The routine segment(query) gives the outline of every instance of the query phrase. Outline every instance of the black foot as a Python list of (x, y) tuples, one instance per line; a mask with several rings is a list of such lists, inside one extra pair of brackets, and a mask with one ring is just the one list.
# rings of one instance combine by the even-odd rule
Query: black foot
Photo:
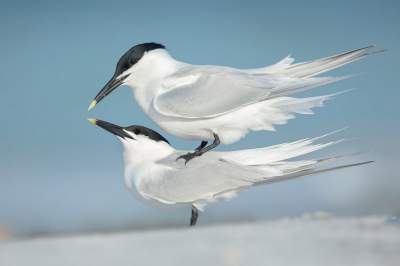
[(213, 133), (214, 139), (213, 143), (211, 145), (207, 146), (208, 141), (202, 141), (200, 145), (196, 149), (194, 152), (185, 154), (178, 157), (176, 160), (183, 159), (185, 160), (185, 165), (192, 159), (196, 157), (200, 156), (205, 153), (216, 147), (220, 144), (220, 140), (217, 134)]
[(202, 155), (203, 153), (199, 151), (195, 150), (197, 151), (191, 152), (190, 152), (186, 154), (180, 156), (175, 160), (178, 161), (180, 159), (184, 159), (185, 161), (185, 165), (191, 160), (196, 157), (198, 157)]

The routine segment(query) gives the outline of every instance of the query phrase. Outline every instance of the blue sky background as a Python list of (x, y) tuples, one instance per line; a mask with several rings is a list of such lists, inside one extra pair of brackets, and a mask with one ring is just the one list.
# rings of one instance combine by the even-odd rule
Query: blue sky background
[[(290, 53), (299, 61), (314, 59), (373, 44), (389, 51), (372, 56), (336, 71), (331, 74), (361, 74), (355, 78), (313, 90), (310, 94), (315, 95), (355, 88), (352, 92), (339, 96), (324, 107), (317, 109), (315, 116), (300, 116), (287, 125), (279, 126), (277, 132), (254, 132), (238, 143), (219, 148), (225, 150), (264, 146), (322, 134), (349, 125), (348, 130), (333, 138), (345, 137), (352, 140), (324, 153), (364, 151), (369, 152), (354, 160), (371, 159), (378, 161), (373, 165), (256, 188), (243, 193), (236, 199), (210, 206), (200, 219), (200, 223), (247, 219), (277, 218), (321, 210), (344, 215), (373, 214), (394, 214), (400, 212), (400, 186), (398, 170), (400, 142), (398, 69), (400, 34), (400, 5), (398, 1), (130, 1), (4, 1), (0, 3), (0, 37), (0, 224), (17, 233), (59, 232), (173, 224), (186, 225), (189, 218), (189, 210), (169, 208), (155, 209), (135, 200), (124, 187), (121, 146), (112, 136), (88, 124), (86, 117), (96, 117), (123, 125), (140, 124), (159, 130), (139, 109), (127, 87), (121, 87), (89, 114), (86, 110), (89, 102), (110, 77), (120, 55), (134, 44), (151, 41), (162, 42), (177, 59), (196, 64), (217, 64), (243, 68), (259, 67), (276, 62)], [(177, 148), (192, 148), (199, 143), (180, 140), (161, 131)]]

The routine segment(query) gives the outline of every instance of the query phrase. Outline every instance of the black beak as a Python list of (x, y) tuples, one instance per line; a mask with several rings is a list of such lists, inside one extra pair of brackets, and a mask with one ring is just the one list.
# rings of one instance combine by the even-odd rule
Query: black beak
[(100, 127), (113, 134), (122, 138), (126, 138), (135, 139), (125, 131), (123, 127), (117, 125), (104, 121), (96, 119), (91, 119), (93, 118), (87, 120), (89, 121), (89, 122)]
[(103, 88), (96, 96), (89, 106), (88, 110), (90, 110), (95, 107), (97, 103), (98, 103), (105, 97), (122, 84), (129, 75), (129, 74), (126, 75), (117, 79), (115, 76), (112, 77)]

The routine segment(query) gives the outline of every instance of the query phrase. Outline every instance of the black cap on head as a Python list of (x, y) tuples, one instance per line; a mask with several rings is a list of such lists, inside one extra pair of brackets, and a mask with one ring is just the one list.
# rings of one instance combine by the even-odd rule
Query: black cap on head
[(128, 78), (129, 74), (119, 77), (120, 75), (132, 66), (136, 64), (143, 56), (147, 52), (157, 49), (165, 49), (165, 45), (151, 42), (153, 43), (145, 43), (134, 46), (122, 55), (117, 64), (114, 74), (110, 80), (106, 84), (95, 97), (91, 103), (88, 109), (89, 110), (95, 107), (97, 103), (98, 103), (105, 97), (122, 84)]
[(151, 139), (155, 141), (163, 141), (167, 143), (169, 143), (167, 139), (165, 139), (162, 135), (155, 131), (149, 128), (143, 126), (137, 125), (133, 125), (131, 126), (125, 127), (124, 129), (135, 134), (136, 135), (142, 135), (146, 136)]
[(132, 140), (136, 139), (126, 132), (130, 132), (137, 136), (142, 135), (146, 136), (150, 139), (154, 140), (155, 141), (163, 141), (169, 144), (168, 140), (165, 139), (162, 135), (155, 131), (149, 128), (142, 126), (138, 125), (134, 125), (126, 127), (122, 127), (108, 122), (106, 121), (95, 119), (88, 119), (90, 123), (91, 123), (98, 126), (119, 137), (123, 138), (134, 139)]
[(114, 76), (116, 77), (118, 76), (135, 64), (141, 59), (146, 52), (157, 49), (165, 49), (164, 45), (152, 42), (150, 43), (144, 43), (137, 45), (134, 46), (122, 55), (117, 64)]

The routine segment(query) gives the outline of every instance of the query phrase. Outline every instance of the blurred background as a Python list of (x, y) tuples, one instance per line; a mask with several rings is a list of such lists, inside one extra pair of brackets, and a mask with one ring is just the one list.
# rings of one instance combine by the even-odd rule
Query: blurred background
[(400, 33), (400, 2), (394, 1), (175, 1), (4, 1), (0, 2), (0, 130), (0, 236), (33, 236), (43, 234), (174, 226), (187, 226), (190, 210), (175, 208), (156, 209), (136, 200), (124, 186), (123, 175), (122, 147), (116, 138), (88, 123), (85, 118), (95, 117), (122, 125), (139, 124), (155, 129), (164, 135), (177, 148), (192, 149), (199, 143), (178, 139), (160, 130), (137, 106), (128, 87), (118, 89), (89, 114), (86, 107), (113, 73), (116, 61), (127, 49), (138, 43), (153, 41), (163, 43), (173, 56), (180, 60), (196, 64), (214, 64), (245, 68), (254, 68), (274, 63), (290, 53), (298, 61), (310, 60), (373, 44), (387, 52), (374, 55), (330, 73), (334, 75), (360, 74), (351, 79), (313, 90), (305, 95), (317, 95), (351, 89), (355, 90), (337, 97), (311, 116), (300, 115), (286, 125), (276, 127), (278, 132), (255, 132), (240, 142), (218, 149), (230, 150), (265, 146), (319, 135), (348, 126), (347, 130), (331, 137), (350, 139), (345, 143), (312, 156), (363, 151), (363, 155), (351, 160), (376, 160), (373, 165), (313, 176), (256, 188), (243, 192), (235, 199), (210, 205), (199, 220), (200, 224), (274, 219), (321, 211), (347, 216), (360, 215), (395, 215), (400, 213), (400, 182), (398, 169), (400, 142), (398, 69)]

